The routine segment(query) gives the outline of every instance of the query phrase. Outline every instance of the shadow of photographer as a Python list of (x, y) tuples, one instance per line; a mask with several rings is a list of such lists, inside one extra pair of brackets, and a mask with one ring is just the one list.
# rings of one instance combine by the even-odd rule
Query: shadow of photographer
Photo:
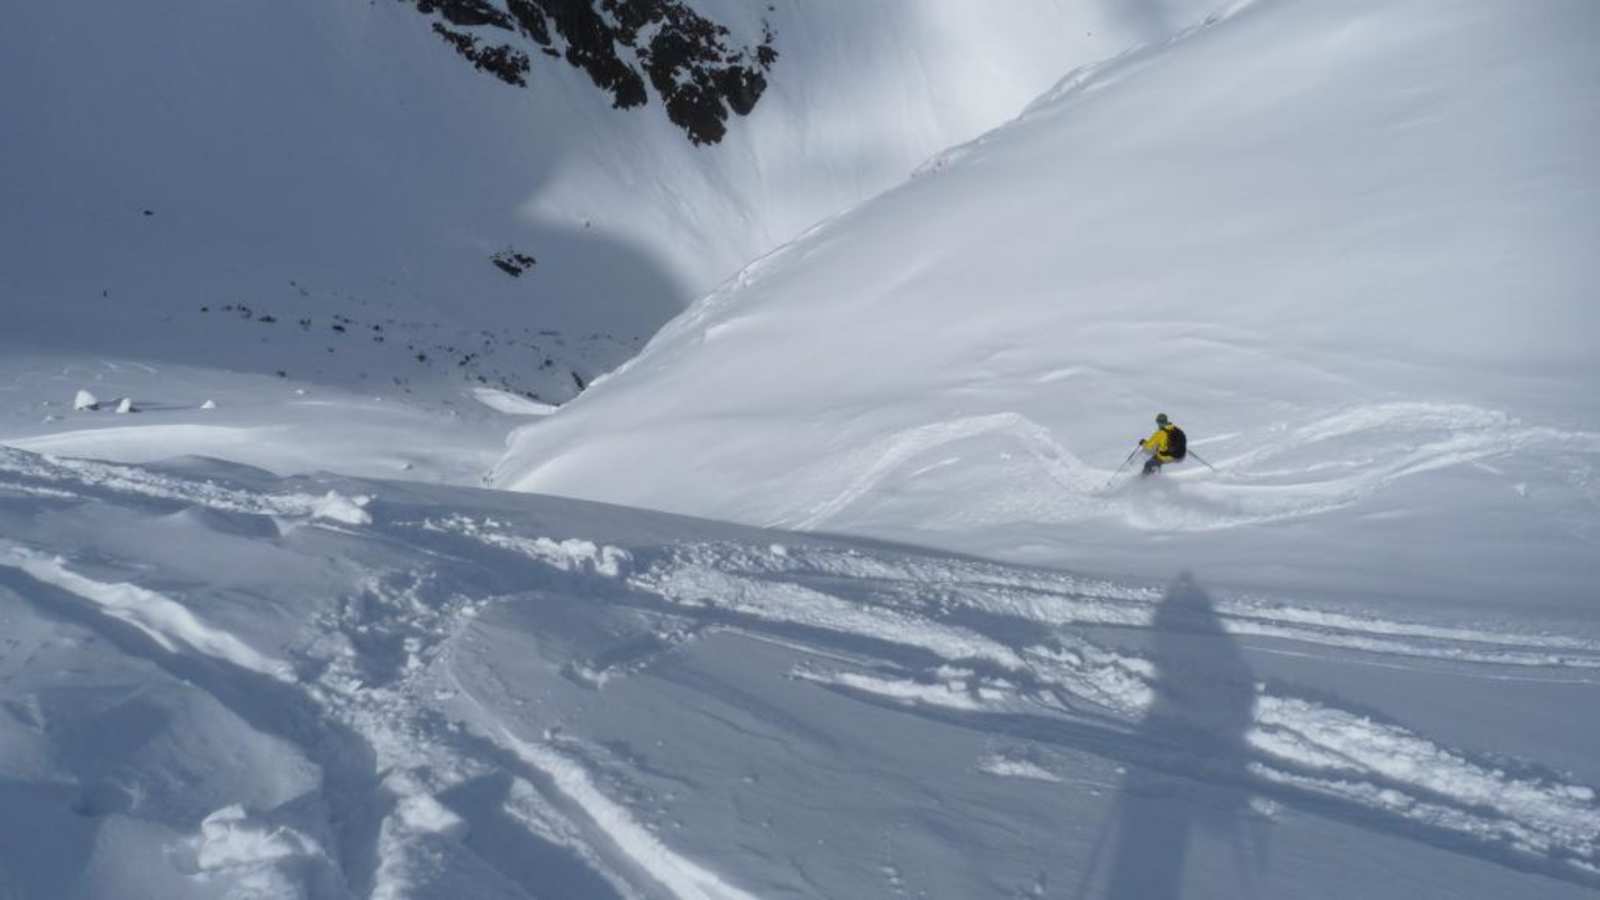
[(1263, 861), (1263, 848), (1249, 804), (1247, 735), (1254, 719), (1255, 693), (1253, 678), (1234, 639), (1225, 631), (1209, 596), (1187, 572), (1170, 585), (1151, 622), (1156, 671), (1152, 686), (1153, 699), (1136, 732), (1143, 742), (1174, 761), (1160, 770), (1129, 765), (1083, 886), (1093, 885), (1102, 850), (1109, 846), (1110, 858), (1098, 896), (1111, 900), (1175, 900), (1183, 895), (1191, 848), (1199, 834), (1207, 831), (1229, 842), (1239, 881), (1235, 897), (1255, 897), (1254, 873)]

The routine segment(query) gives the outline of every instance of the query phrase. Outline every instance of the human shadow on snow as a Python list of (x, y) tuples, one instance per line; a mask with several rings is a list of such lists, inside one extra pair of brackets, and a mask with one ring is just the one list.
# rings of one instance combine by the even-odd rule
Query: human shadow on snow
[(1254, 720), (1255, 694), (1252, 676), (1235, 641), (1224, 629), (1210, 597), (1187, 572), (1170, 585), (1151, 621), (1156, 672), (1151, 688), (1154, 697), (1134, 734), (1149, 745), (1178, 747), (1205, 770), (1208, 777), (1202, 781), (1139, 765), (1129, 765), (1094, 852), (1079, 896), (1085, 896), (1104, 854), (1108, 853), (1103, 896), (1108, 900), (1175, 900), (1183, 895), (1185, 869), (1191, 845), (1200, 830), (1214, 831), (1231, 845), (1239, 881), (1237, 897), (1255, 897), (1254, 874), (1265, 848), (1260, 819), (1250, 813), (1247, 734)]

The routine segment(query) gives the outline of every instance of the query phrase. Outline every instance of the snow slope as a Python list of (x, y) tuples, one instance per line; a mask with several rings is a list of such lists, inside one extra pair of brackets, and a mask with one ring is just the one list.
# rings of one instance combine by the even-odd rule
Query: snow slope
[[(1207, 8), (1189, 0), (1127, 16), (1090, 0), (1033, 0), (997, 6), (967, 2), (754, 4), (736, 0), (692, 0), (686, 9), (730, 30), (727, 42), (751, 50), (768, 36), (777, 56), (750, 116), (733, 116), (721, 143), (696, 147), (668, 117), (654, 87), (642, 107), (619, 109), (585, 72), (559, 58), (572, 42), (556, 34), (551, 47), (474, 21), (505, 6), (497, 1), (337, 3), (291, 0), (266, 5), (188, 1), (156, 14), (132, 4), (30, 3), (8, 10), (0, 34), (0, 155), (0, 244), (8, 248), (0, 272), (6, 345), (274, 374), (344, 386), (418, 389), (467, 380), (562, 401), (632, 354), (659, 325), (748, 262), (808, 226), (897, 182), (929, 155), (1011, 116), (1070, 65), (1112, 55), (1151, 31), (1168, 31)], [(460, 58), (435, 27), (464, 39), (501, 43), (532, 58), (525, 88), (503, 83)]]
[[(159, 17), (116, 4), (25, 4), (0, 34), (0, 247), (0, 801), (0, 899), (644, 898), (1581, 898), (1600, 890), (1600, 632), (1593, 606), (1600, 526), (1591, 353), (1593, 272), (1596, 14), (1585, 4), (1259, 1), (1174, 37), (1204, 7), (1187, 3), (699, 3), (748, 42), (769, 22), (780, 57), (762, 102), (715, 147), (691, 147), (659, 106), (614, 111), (587, 77), (536, 49), (526, 89), (476, 73), (430, 28), (484, 10), (487, 0), (341, 4), (183, 4)], [(931, 160), (917, 178), (760, 261), (671, 324), (638, 360), (557, 411), (522, 392), (560, 400), (726, 269), (887, 184), (932, 148), (974, 133), (1077, 61), (1099, 59), (1137, 37), (1143, 48), (1073, 73), (1012, 124)], [(1105, 484), (1156, 407), (1174, 414), (1220, 471)], [(714, 514), (739, 525), (569, 498), (470, 488), (521, 422), (501, 484)], [(516, 278), (489, 262), (501, 250), (539, 257)]]
[(783, 534), (562, 499), (378, 481), (283, 478), (213, 460), (133, 467), (0, 450), (0, 897), (318, 898), (1169, 897), (1581, 897), (1600, 887), (1600, 770), (1593, 755), (1600, 630), (1457, 627), (1395, 615), (1343, 616), (1291, 599), (1241, 596), (1184, 576), (1169, 583), (1113, 582), (872, 543)]
[[(1231, 584), (1533, 616), (1591, 619), (1600, 564), (1600, 428), (1595, 425), (1600, 308), (1591, 302), (1600, 232), (1594, 161), (1600, 148), (1600, 64), (1590, 50), (1600, 28), (1593, 3), (1436, 2), (1261, 0), (1181, 35), (1071, 73), (1015, 121), (935, 159), (917, 177), (761, 260), (668, 326), (636, 360), (557, 415), (523, 428), (496, 473), (497, 485), (762, 524), (872, 535), (1014, 559), (1132, 575), (1188, 567)], [(1159, 410), (1172, 414), (1216, 473), (1193, 461), (1159, 483), (1107, 483)]]

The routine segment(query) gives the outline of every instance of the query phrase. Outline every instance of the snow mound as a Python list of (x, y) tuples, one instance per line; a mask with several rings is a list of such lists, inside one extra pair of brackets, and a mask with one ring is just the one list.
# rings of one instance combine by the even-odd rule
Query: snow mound
[(373, 520), (366, 508), (371, 503), (371, 498), (366, 496), (347, 497), (335, 491), (329, 491), (311, 508), (311, 514), (314, 519), (326, 520), (354, 526), (371, 525)]
[(76, 394), (73, 403), (73, 409), (76, 411), (92, 411), (99, 409), (99, 401), (95, 395), (87, 390), (79, 389)]

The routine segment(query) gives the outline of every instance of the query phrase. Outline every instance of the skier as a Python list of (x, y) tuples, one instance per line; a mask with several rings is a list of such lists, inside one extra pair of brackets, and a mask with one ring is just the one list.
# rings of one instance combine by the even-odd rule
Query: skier
[(1186, 436), (1182, 429), (1171, 423), (1166, 413), (1161, 413), (1156, 416), (1157, 429), (1151, 436), (1138, 442), (1139, 447), (1150, 455), (1143, 468), (1142, 477), (1158, 473), (1163, 465), (1184, 460), (1187, 455)]

